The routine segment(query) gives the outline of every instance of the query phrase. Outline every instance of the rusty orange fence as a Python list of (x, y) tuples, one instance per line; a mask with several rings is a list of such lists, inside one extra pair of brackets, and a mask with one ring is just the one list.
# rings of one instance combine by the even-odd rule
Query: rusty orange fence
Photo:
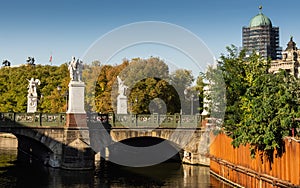
[(273, 162), (268, 161), (266, 156), (262, 156), (257, 153), (255, 158), (251, 158), (250, 154), (249, 145), (238, 147), (240, 148), (235, 148), (231, 145), (232, 139), (224, 134), (219, 134), (210, 146), (210, 164), (211, 172), (223, 179), (242, 186), (242, 187), (257, 188), (280, 187), (300, 187), (300, 141), (290, 137), (284, 139), (285, 147), (285, 151), (279, 158), (275, 150), (274, 155)]

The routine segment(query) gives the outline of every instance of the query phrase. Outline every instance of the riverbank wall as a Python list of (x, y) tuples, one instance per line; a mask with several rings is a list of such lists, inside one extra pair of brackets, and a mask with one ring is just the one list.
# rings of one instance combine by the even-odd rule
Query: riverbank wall
[(18, 143), (17, 139), (14, 135), (6, 133), (0, 133), (0, 148), (4, 148), (13, 149), (13, 148), (17, 149), (18, 145)]
[(229, 182), (235, 186), (242, 187), (256, 188), (283, 187), (300, 187), (300, 140), (290, 137), (284, 138), (284, 152), (280, 155), (275, 151), (271, 162), (267, 157), (262, 155), (257, 152), (255, 158), (251, 158), (250, 154), (249, 145), (238, 147), (240, 148), (235, 148), (231, 145), (232, 139), (224, 134), (219, 134), (214, 140), (210, 146), (210, 165), (211, 173), (223, 180)]

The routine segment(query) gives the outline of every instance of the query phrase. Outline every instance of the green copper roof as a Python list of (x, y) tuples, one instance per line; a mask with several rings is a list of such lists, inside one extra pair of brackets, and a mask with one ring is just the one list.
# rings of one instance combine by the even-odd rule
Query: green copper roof
[(270, 19), (262, 13), (257, 14), (256, 16), (252, 18), (250, 22), (249, 27), (267, 26), (268, 26), (272, 27), (272, 23)]

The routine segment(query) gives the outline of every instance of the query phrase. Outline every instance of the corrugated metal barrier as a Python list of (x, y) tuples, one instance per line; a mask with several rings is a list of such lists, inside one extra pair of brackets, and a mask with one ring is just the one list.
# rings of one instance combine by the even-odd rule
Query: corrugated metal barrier
[(239, 184), (242, 187), (256, 188), (283, 187), (300, 187), (300, 141), (290, 137), (284, 139), (285, 147), (284, 153), (279, 158), (276, 151), (274, 153), (273, 162), (269, 161), (266, 156), (260, 155), (257, 151), (256, 157), (251, 159), (249, 145), (238, 147), (240, 148), (235, 148), (231, 145), (232, 139), (224, 134), (219, 134), (210, 146), (210, 168), (212, 173), (233, 183)]

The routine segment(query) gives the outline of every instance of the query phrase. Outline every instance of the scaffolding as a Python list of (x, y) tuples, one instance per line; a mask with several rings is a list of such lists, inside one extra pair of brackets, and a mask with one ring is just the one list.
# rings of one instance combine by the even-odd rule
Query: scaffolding
[(246, 49), (248, 55), (254, 52), (256, 52), (260, 54), (264, 59), (270, 58), (273, 60), (282, 58), (281, 57), (281, 49), (279, 46), (279, 27), (274, 27), (267, 25), (261, 25), (263, 26), (253, 27), (243, 27), (243, 48)]

